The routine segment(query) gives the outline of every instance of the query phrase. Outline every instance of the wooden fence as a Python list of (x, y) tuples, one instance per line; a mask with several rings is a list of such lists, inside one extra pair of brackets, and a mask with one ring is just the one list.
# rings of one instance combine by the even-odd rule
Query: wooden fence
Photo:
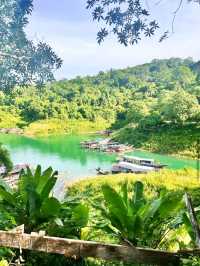
[(5, 247), (20, 249), (39, 251), (41, 252), (59, 254), (63, 255), (67, 257), (76, 259), (81, 258), (85, 258), (89, 257), (106, 260), (120, 261), (136, 263), (158, 265), (178, 265), (179, 259), (180, 256), (176, 253), (173, 253), (156, 250), (140, 248), (129, 246), (122, 245), (106, 244), (95, 242), (77, 240), (61, 238), (45, 236), (41, 233), (37, 234), (37, 233), (26, 234), (22, 232), (8, 231), (0, 231), (0, 246)]
[(66, 256), (66, 257), (75, 259), (92, 257), (98, 259), (118, 261), (151, 265), (160, 265), (164, 266), (171, 265), (178, 266), (182, 257), (187, 257), (191, 255), (196, 255), (200, 256), (200, 231), (190, 196), (186, 193), (185, 198), (186, 204), (193, 229), (196, 236), (196, 241), (197, 249), (193, 250), (181, 250), (178, 252), (169, 252), (152, 249), (135, 247), (131, 245), (121, 245), (107, 244), (96, 242), (78, 240), (54, 237), (46, 236), (44, 231), (40, 231), (39, 233), (34, 233), (28, 234), (24, 233), (24, 226), (20, 226), (10, 231), (0, 231), (0, 247), (5, 247), (18, 249), (31, 250), (48, 253), (60, 254)]

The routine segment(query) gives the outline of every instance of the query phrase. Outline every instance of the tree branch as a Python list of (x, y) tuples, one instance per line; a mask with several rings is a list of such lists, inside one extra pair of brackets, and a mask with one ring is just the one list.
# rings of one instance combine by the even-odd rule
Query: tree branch
[(183, 2), (183, 0), (180, 0), (179, 4), (177, 8), (174, 12), (174, 14), (172, 22), (172, 35), (174, 32), (174, 25), (176, 17), (178, 13), (182, 6)]

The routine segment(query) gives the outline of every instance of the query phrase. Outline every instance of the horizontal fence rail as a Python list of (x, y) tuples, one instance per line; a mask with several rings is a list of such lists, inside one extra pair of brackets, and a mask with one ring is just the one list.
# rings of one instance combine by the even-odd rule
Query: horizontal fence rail
[(150, 249), (132, 247), (132, 246), (119, 245), (98, 243), (98, 242), (85, 241), (69, 239), (54, 237), (45, 236), (44, 233), (36, 233), (26, 234), (22, 232), (15, 230), (17, 231), (0, 231), (0, 247), (6, 247), (20, 249), (31, 250), (48, 253), (60, 254), (73, 259), (92, 257), (93, 258), (107, 260), (120, 261), (153, 265), (179, 265), (180, 256), (178, 253), (174, 253)]

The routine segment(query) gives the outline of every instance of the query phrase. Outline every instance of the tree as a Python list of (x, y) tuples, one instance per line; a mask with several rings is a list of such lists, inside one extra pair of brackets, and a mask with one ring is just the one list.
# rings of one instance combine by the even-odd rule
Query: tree
[(127, 117), (127, 122), (130, 123), (138, 123), (150, 114), (150, 110), (149, 105), (147, 102), (143, 101), (134, 101), (132, 104), (131, 108), (128, 110)]
[(192, 95), (184, 90), (180, 88), (174, 91), (168, 91), (162, 95), (160, 102), (160, 111), (162, 116), (165, 121), (170, 121), (174, 123), (178, 123), (182, 124), (187, 121), (190, 120), (196, 120), (196, 117), (199, 111), (199, 105), (196, 97)]
[[(150, 37), (155, 34), (156, 31), (159, 27), (158, 23), (154, 20), (150, 18), (150, 12), (148, 6), (148, 2), (140, 0), (87, 0), (87, 9), (91, 10), (94, 21), (95, 20), (100, 24), (106, 25), (97, 33), (97, 40), (99, 44), (111, 33), (115, 35), (120, 43), (126, 46), (129, 44), (133, 45), (139, 42), (142, 37)], [(172, 33), (174, 30), (174, 22), (177, 14), (183, 4), (183, 0), (177, 0), (177, 8), (174, 12), (174, 16), (172, 22)], [(167, 31), (161, 36), (160, 41), (161, 41), (168, 37), (169, 32)], [(195, 2), (200, 4), (200, 0), (186, 0), (189, 2)]]
[(11, 171), (13, 167), (13, 164), (11, 160), (10, 155), (7, 149), (2, 147), (1, 143), (0, 145), (0, 166), (4, 165), (3, 166), (5, 167), (7, 172)]
[(24, 29), (28, 22), (28, 18), (33, 9), (33, 0), (0, 0), (1, 9), (0, 10), (0, 90), (7, 90), (12, 88), (16, 85), (22, 85), (33, 84), (40, 85), (45, 82), (53, 80), (53, 70), (57, 69), (61, 67), (62, 61), (54, 52), (48, 44), (41, 42), (34, 44), (33, 41), (27, 39)]

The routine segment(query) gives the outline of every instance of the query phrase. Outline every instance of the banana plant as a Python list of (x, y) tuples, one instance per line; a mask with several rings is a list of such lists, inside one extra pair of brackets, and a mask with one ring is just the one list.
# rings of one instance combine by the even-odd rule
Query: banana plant
[[(16, 226), (17, 225), (25, 224), (25, 232), (37, 231), (43, 229), (54, 234), (53, 230), (58, 230), (59, 227), (61, 232), (66, 232), (65, 226), (68, 230), (67, 231), (69, 234), (70, 228), (64, 224), (69, 224), (69, 220), (77, 230), (86, 225), (88, 218), (88, 209), (79, 202), (75, 204), (69, 204), (65, 202), (61, 202), (53, 196), (52, 192), (57, 180), (58, 173), (53, 171), (51, 167), (42, 172), (41, 166), (37, 166), (34, 174), (29, 167), (26, 171), (22, 171), (19, 178), (19, 182), (17, 190), (13, 190), (6, 186), (0, 185), (0, 209), (3, 211), (8, 213), (14, 217)], [(84, 222), (80, 223), (79, 218), (80, 212), (83, 217)]]
[(104, 230), (117, 236), (122, 240), (137, 246), (145, 246), (158, 247), (164, 237), (170, 228), (172, 228), (172, 221), (177, 212), (182, 208), (183, 204), (181, 195), (172, 193), (162, 192), (157, 198), (151, 199), (147, 199), (144, 194), (144, 185), (140, 182), (135, 183), (131, 192), (129, 192), (128, 182), (125, 182), (121, 187), (120, 193), (118, 192), (108, 185), (103, 185), (102, 188), (104, 199), (104, 206), (98, 206), (104, 217), (108, 218), (109, 224), (104, 225)]
[(9, 189), (8, 191), (4, 186), (0, 186), (0, 196), (1, 200), (0, 202), (2, 209), (6, 210), (11, 213), (12, 213), (15, 218), (17, 224), (24, 224), (27, 232), (37, 228), (37, 226), (44, 223), (50, 219), (56, 218), (59, 212), (61, 205), (59, 201), (55, 198), (51, 196), (51, 192), (56, 182), (57, 178), (57, 173), (53, 172), (52, 168), (49, 168), (42, 173), (41, 166), (38, 166), (34, 175), (28, 167), (26, 171), (22, 171), (20, 175), (18, 188), (17, 191)]
[[(17, 190), (14, 190), (2, 183), (0, 183), (0, 230), (6, 230), (11, 229), (17, 226), (24, 224), (25, 229), (25, 233), (36, 232), (40, 230), (45, 230), (48, 235), (60, 237), (76, 238), (80, 239), (82, 228), (86, 226), (88, 222), (89, 211), (87, 206), (83, 205), (78, 198), (70, 198), (66, 196), (66, 199), (61, 202), (53, 196), (52, 192), (56, 183), (58, 173), (53, 171), (51, 167), (42, 172), (41, 166), (37, 166), (36, 170), (33, 172), (28, 167), (26, 171), (22, 171), (20, 175), (19, 182)], [(40, 255), (30, 251), (23, 252), (23, 257), (28, 263), (28, 265), (68, 265), (69, 263), (66, 258), (55, 255), (44, 254)], [(3, 258), (10, 258), (9, 253), (2, 251)], [(0, 250), (0, 259), (1, 257), (1, 248)]]

